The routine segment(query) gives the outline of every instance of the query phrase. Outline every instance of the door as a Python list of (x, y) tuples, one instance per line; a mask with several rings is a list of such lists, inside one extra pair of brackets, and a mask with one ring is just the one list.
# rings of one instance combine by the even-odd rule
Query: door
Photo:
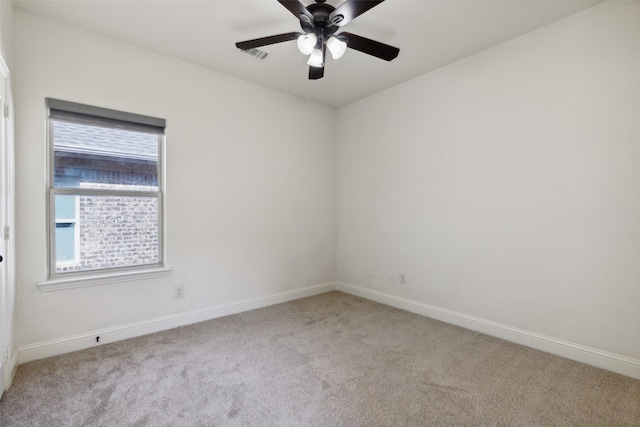
[(0, 398), (6, 387), (10, 385), (14, 368), (11, 356), (13, 346), (13, 317), (14, 299), (13, 272), (11, 258), (13, 251), (13, 245), (10, 239), (10, 232), (13, 215), (13, 165), (13, 152), (12, 135), (10, 123), (10, 99), (9, 71), (1, 56), (0, 59)]
[(5, 389), (5, 379), (7, 367), (9, 359), (5, 349), (8, 349), (8, 330), (7, 326), (8, 320), (7, 314), (8, 289), (6, 285), (5, 263), (4, 259), (6, 256), (6, 237), (4, 231), (7, 225), (6, 220), (7, 205), (6, 198), (8, 192), (6, 186), (6, 150), (5, 125), (5, 103), (3, 85), (4, 87), (4, 77), (0, 76), (0, 106), (1, 110), (0, 131), (0, 351), (0, 398)]

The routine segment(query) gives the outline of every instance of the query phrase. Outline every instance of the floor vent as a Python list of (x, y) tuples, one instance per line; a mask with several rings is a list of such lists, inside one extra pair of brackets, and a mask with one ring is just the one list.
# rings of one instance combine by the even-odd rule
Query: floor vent
[(243, 50), (245, 49), (239, 49), (240, 52), (244, 54), (252, 57), (259, 60), (264, 60), (270, 55), (266, 52), (258, 49), (253, 48), (251, 49)]

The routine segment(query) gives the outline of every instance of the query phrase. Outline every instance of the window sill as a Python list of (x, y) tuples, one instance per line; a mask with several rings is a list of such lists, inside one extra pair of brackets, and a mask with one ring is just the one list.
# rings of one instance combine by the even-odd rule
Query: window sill
[(167, 267), (156, 268), (132, 271), (113, 273), (107, 273), (77, 277), (61, 278), (52, 279), (36, 283), (42, 292), (46, 292), (85, 287), (101, 285), (138, 280), (142, 280), (162, 277), (166, 277), (171, 273), (172, 269)]

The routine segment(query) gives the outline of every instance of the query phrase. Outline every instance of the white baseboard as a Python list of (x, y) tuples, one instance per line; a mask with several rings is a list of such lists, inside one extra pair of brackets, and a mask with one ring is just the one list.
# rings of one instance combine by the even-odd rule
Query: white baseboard
[[(640, 379), (640, 360), (630, 358), (612, 353), (501, 324), (377, 291), (338, 282), (332, 282), (268, 295), (148, 320), (37, 343), (21, 346), (8, 363), (3, 366), (5, 387), (9, 386), (18, 364), (53, 356), (165, 330), (272, 305), (286, 302), (335, 290), (340, 291), (476, 331), (624, 375)], [(96, 336), (100, 336), (100, 342), (96, 343)]]
[[(19, 363), (24, 363), (35, 360), (79, 350), (152, 333), (242, 312), (299, 299), (335, 290), (336, 286), (335, 282), (296, 289), (230, 303), (157, 318), (84, 333), (52, 340), (27, 345), (19, 347)], [(96, 337), (101, 337), (98, 343)]]
[(479, 318), (448, 310), (369, 289), (338, 282), (335, 286), (337, 290), (418, 314), (493, 336), (576, 361), (587, 364), (635, 378), (640, 379), (640, 360), (634, 359), (605, 351), (509, 326)]
[(18, 365), (18, 352), (14, 351), (10, 358), (6, 363), (2, 365), (2, 369), (0, 371), (0, 398), (5, 390), (8, 390), (11, 385), (16, 373)]

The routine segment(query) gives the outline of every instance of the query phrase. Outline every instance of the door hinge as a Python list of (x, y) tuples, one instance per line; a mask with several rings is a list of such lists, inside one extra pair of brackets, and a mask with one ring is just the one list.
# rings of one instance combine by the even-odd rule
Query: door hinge
[(8, 347), (5, 351), (5, 358), (4, 362), (8, 362), (10, 358), (10, 353)]
[(9, 118), (10, 116), (10, 110), (9, 105), (5, 104), (4, 103), (3, 113), (5, 118)]
[(4, 236), (5, 240), (9, 240), (11, 235), (11, 231), (10, 226), (6, 225), (4, 231)]

